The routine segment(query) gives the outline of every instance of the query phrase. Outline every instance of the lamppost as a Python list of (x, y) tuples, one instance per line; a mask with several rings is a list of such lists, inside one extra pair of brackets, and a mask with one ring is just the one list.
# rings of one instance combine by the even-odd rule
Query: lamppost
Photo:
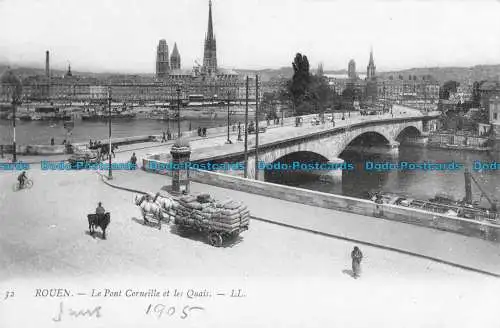
[(112, 136), (111, 121), (111, 105), (112, 101), (111, 92), (111, 87), (108, 87), (108, 113), (109, 133), (109, 146), (108, 153), (109, 159), (108, 178), (110, 181), (113, 177), (112, 176), (112, 158), (111, 160), (112, 151), (111, 134)]
[(179, 87), (178, 86), (176, 90), (177, 92), (177, 120), (178, 134), (178, 138), (182, 137), (181, 136), (180, 127), (180, 98), (181, 88)]
[(7, 92), (6, 93), (11, 100), (12, 110), (13, 136), (13, 162), (17, 162), (16, 151), (16, 106), (21, 105), (22, 88), (22, 84), (19, 78), (9, 69), (2, 75), (1, 82), (2, 87), (6, 87)]
[(230, 144), (232, 143), (230, 139), (230, 90), (227, 90), (227, 126), (227, 141), (226, 143)]

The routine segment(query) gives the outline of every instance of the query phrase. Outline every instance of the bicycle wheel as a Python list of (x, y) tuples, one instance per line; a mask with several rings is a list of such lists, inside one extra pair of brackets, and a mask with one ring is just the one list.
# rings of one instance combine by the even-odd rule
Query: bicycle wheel
[(28, 179), (25, 184), (24, 188), (29, 189), (33, 186), (33, 181), (30, 179)]

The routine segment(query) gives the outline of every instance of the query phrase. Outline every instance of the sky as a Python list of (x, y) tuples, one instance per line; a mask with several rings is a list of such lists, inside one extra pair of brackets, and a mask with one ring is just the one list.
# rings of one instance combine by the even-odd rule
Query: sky
[[(296, 53), (300, 52), (308, 56), (312, 69), (322, 62), (325, 69), (346, 69), (350, 58), (356, 61), (358, 71), (364, 71), (368, 63), (370, 48), (373, 47), (375, 63), (379, 72), (417, 67), (462, 66), (500, 64), (500, 0), (420, 0), (416, 1), (404, 0), (213, 0), (214, 29), (217, 41), (217, 53), (219, 66), (230, 68), (249, 69), (277, 68), (290, 65)], [(208, 0), (0, 0), (0, 62), (44, 67), (46, 49), (51, 52), (51, 68), (64, 69), (70, 63), (74, 71), (141, 73), (154, 73), (157, 43), (165, 38), (171, 52), (176, 41), (181, 55), (183, 68), (191, 69), (196, 59), (202, 64), (203, 44), (208, 22)]]

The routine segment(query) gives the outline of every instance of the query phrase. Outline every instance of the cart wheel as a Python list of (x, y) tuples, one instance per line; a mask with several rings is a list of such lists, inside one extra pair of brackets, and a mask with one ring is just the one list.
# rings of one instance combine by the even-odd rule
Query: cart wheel
[(221, 246), (223, 241), (221, 235), (216, 232), (211, 232), (210, 234), (209, 232), (208, 238), (210, 245), (214, 246), (215, 247), (219, 247)]

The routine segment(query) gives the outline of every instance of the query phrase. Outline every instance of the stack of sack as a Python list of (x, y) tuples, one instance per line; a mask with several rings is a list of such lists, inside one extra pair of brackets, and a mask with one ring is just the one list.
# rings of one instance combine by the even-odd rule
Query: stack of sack
[(226, 201), (221, 203), (216, 201), (208, 194), (203, 194), (196, 196), (191, 195), (180, 197), (176, 205), (175, 212), (175, 224), (182, 224), (202, 228), (215, 228), (224, 231), (232, 231), (242, 226), (248, 225), (250, 214), (248, 208), (241, 203), (238, 203), (231, 200)]
[(239, 227), (244, 226), (248, 226), (250, 217), (250, 212), (248, 208), (243, 203), (234, 201), (229, 199), (222, 202), (217, 202), (215, 207), (219, 209), (218, 215), (214, 219), (213, 225), (219, 229), (224, 230), (233, 230)]

